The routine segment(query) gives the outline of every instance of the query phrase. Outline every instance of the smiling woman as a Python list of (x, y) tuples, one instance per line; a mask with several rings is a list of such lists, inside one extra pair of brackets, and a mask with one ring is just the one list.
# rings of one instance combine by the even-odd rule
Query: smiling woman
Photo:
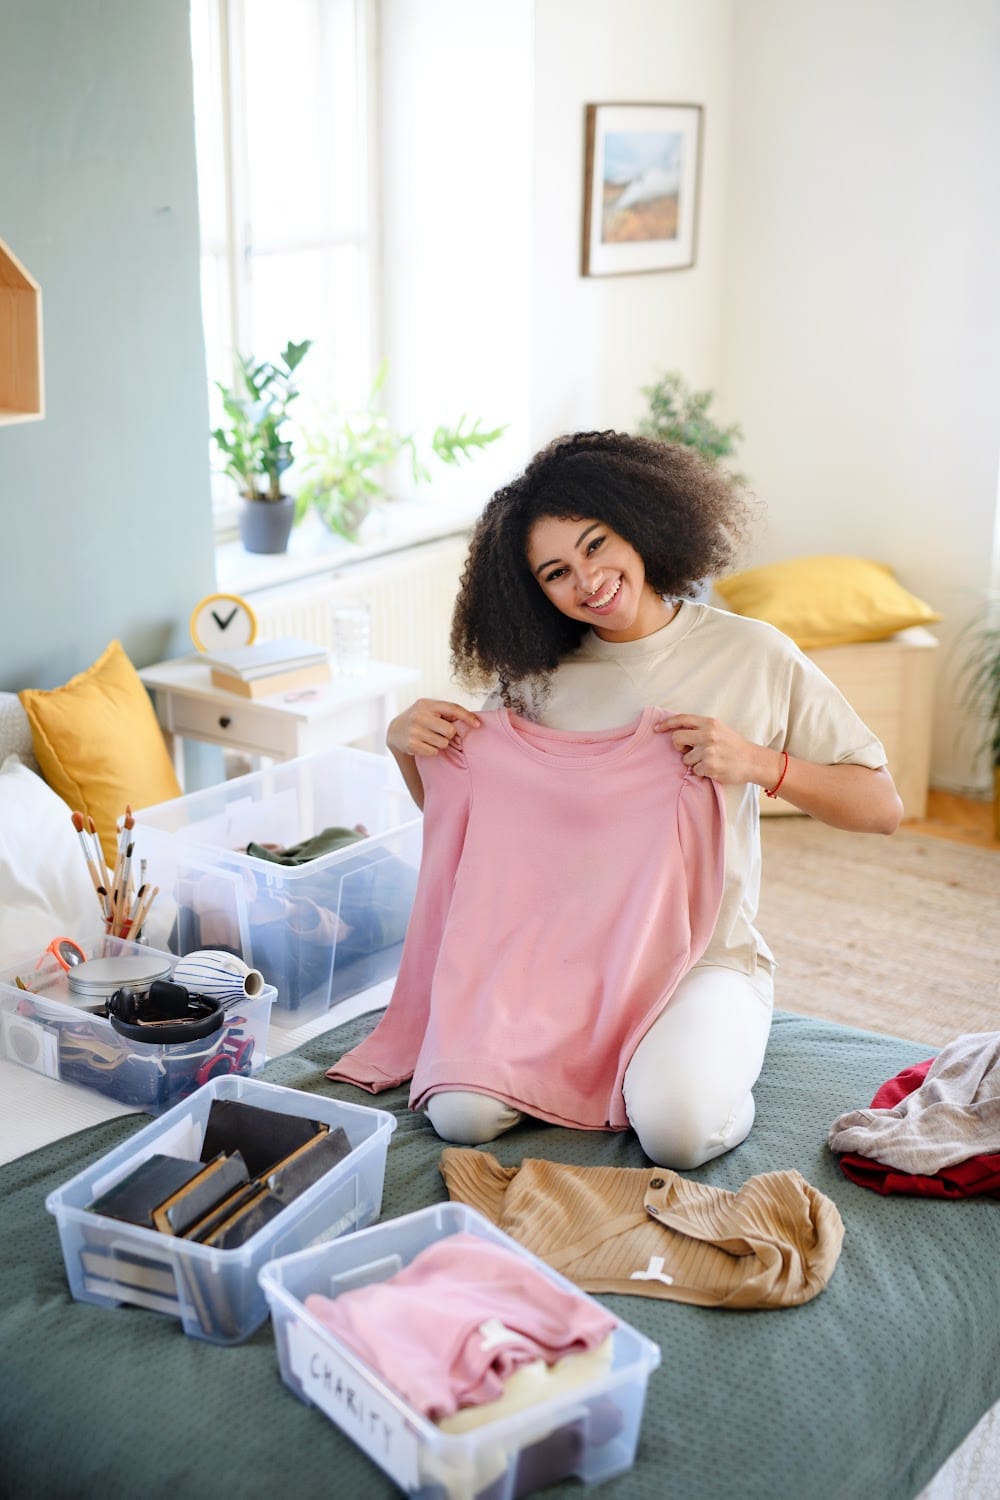
[[(553, 731), (562, 753), (582, 755), (594, 768), (585, 799), (567, 809), (571, 775), (541, 786), (540, 773), (521, 765), (499, 799), (504, 811), (484, 863), (495, 886), (497, 860), (518, 861), (518, 874), (473, 906), (492, 913), (503, 942), (477, 941), (463, 928), (461, 988), (502, 1019), (508, 1044), (479, 1049), (476, 1067), (462, 1074), (455, 1030), (440, 1006), (454, 963), (426, 982), (429, 1028), (419, 1056), (420, 1079), (436, 1081), (410, 1095), (444, 1139), (477, 1145), (548, 1107), (559, 1082), (539, 1039), (584, 1072), (603, 1054), (600, 1039), (620, 1023), (630, 986), (615, 975), (612, 937), (579, 968), (574, 933), (593, 933), (600, 917), (617, 933), (635, 901), (665, 880), (689, 880), (697, 863), (670, 843), (668, 830), (689, 828), (700, 797), (710, 792), (722, 814), (721, 840), (711, 860), (722, 895), (706, 913), (706, 883), (696, 880), (685, 963), (655, 963), (637, 1008), (643, 1020), (628, 1036), (607, 1128), (633, 1128), (653, 1162), (685, 1171), (740, 1145), (754, 1124), (754, 1088), (767, 1045), (774, 994), (774, 959), (755, 922), (760, 875), (759, 801), (761, 789), (836, 827), (889, 833), (902, 812), (881, 744), (834, 686), (788, 637), (765, 623), (695, 602), (702, 579), (730, 568), (755, 516), (744, 489), (688, 448), (610, 431), (577, 434), (554, 441), (488, 502), (474, 532), (451, 627), (452, 659), (460, 682), (493, 689), (481, 715), (444, 700), (419, 700), (389, 725), (388, 744), (424, 817), (426, 858), (479, 835), (492, 787), (481, 761), (501, 719), (525, 735)], [(642, 742), (649, 774), (622, 783), (612, 759), (595, 751), (611, 736), (635, 773)], [(502, 964), (541, 916), (548, 939), (506, 970)], [(458, 802), (470, 795), (464, 815), (433, 792), (454, 767), (481, 768), (451, 777)], [(470, 865), (455, 871), (454, 911), (466, 900)], [(662, 793), (673, 774), (677, 806), (665, 810)], [(554, 872), (564, 864), (557, 897), (545, 912)], [(434, 917), (417, 937), (424, 951), (433, 944)], [(509, 903), (525, 892), (521, 916)], [(581, 995), (592, 990), (585, 1024)]]

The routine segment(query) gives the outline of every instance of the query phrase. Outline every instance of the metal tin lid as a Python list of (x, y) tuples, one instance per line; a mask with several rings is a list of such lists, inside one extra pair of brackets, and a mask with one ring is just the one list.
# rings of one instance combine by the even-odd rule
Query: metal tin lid
[(146, 989), (153, 981), (169, 976), (172, 962), (161, 955), (147, 954), (134, 954), (88, 960), (70, 969), (67, 975), (70, 990), (75, 994), (92, 997), (107, 997), (123, 986)]

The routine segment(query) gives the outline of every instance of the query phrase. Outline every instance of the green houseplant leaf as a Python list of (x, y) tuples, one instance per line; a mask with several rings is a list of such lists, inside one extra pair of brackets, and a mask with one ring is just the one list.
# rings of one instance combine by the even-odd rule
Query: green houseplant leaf
[[(385, 483), (388, 467), (403, 454), (408, 454), (413, 485), (429, 482), (430, 473), (420, 455), (415, 435), (395, 432), (378, 402), (389, 368), (385, 360), (380, 365), (362, 410), (351, 413), (332, 412), (302, 435), (305, 454), (302, 466), (304, 479), (296, 498), (296, 521), (313, 510), (333, 532), (356, 542), (361, 524), (373, 506), (386, 500)], [(455, 427), (438, 426), (431, 441), (432, 452), (441, 462), (452, 464), (471, 458), (502, 435), (506, 426), (483, 430), (478, 420), (467, 428), (464, 415)]]
[(960, 633), (956, 643), (964, 652), (959, 678), (963, 706), (977, 716), (983, 726), (983, 735), (978, 748), (988, 752), (994, 769), (1000, 771), (1000, 596), (989, 599), (982, 614), (968, 623)]
[(437, 457), (446, 463), (457, 465), (464, 459), (468, 460), (483, 448), (496, 441), (501, 437), (505, 427), (482, 431), (478, 418), (469, 430), (463, 429), (466, 418), (463, 414), (455, 428), (437, 426), (432, 437), (432, 448)]
[(296, 343), (289, 342), (277, 362), (257, 361), (251, 356), (236, 354), (237, 377), (232, 387), (216, 381), (221, 396), (225, 423), (213, 430), (211, 435), (221, 456), (223, 469), (235, 482), (241, 495), (251, 501), (278, 502), (283, 498), (282, 477), (293, 462), (292, 445), (285, 432), (290, 407), (300, 393), (292, 377), (312, 345), (311, 339)]
[[(666, 371), (653, 383), (640, 389), (647, 399), (648, 411), (639, 424), (639, 433), (665, 443), (678, 443), (696, 450), (713, 464), (733, 457), (744, 431), (738, 423), (720, 427), (709, 411), (715, 397), (711, 391), (694, 391), (679, 371)], [(731, 472), (730, 477), (735, 484), (745, 483), (745, 476)]]

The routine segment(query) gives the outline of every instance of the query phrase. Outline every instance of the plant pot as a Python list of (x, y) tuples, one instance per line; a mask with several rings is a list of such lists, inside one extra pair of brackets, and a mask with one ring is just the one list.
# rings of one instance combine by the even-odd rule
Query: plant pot
[(360, 496), (347, 500), (330, 493), (315, 507), (326, 528), (332, 533), (352, 542), (358, 542), (361, 527), (373, 508), (373, 502), (369, 496)]
[(293, 496), (284, 496), (278, 501), (252, 501), (241, 498), (238, 519), (240, 535), (244, 549), (248, 552), (258, 554), (278, 554), (286, 552), (295, 512), (295, 502)]
[(993, 804), (993, 836), (1000, 843), (1000, 765), (994, 767)]

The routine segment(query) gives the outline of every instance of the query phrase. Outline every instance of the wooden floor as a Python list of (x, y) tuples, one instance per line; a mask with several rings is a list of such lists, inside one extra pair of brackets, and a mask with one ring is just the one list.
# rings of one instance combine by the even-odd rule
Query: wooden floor
[(994, 834), (994, 809), (992, 800), (974, 800), (943, 791), (931, 789), (928, 794), (926, 816), (921, 819), (907, 819), (903, 827), (928, 835), (990, 849), (1000, 852), (1000, 842)]

